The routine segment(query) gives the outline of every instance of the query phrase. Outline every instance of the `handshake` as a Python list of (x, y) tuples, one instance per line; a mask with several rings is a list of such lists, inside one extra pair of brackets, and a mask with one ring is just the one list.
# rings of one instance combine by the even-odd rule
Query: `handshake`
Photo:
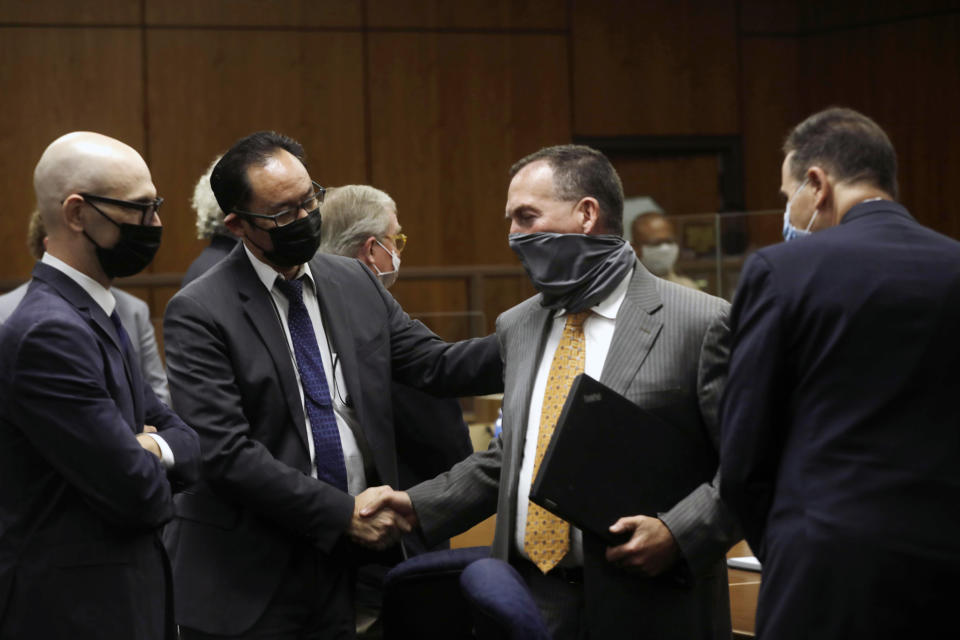
[(402, 534), (409, 533), (417, 524), (417, 518), (408, 494), (404, 492), (395, 491), (388, 486), (370, 487), (355, 497), (354, 512), (347, 531), (348, 536), (356, 543), (375, 550), (382, 550), (398, 542)]

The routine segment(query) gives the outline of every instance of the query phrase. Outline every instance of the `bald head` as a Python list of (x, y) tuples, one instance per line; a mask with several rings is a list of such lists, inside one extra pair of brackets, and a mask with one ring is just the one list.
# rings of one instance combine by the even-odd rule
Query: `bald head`
[(62, 225), (60, 210), (62, 202), (71, 194), (86, 193), (134, 200), (140, 198), (153, 198), (156, 194), (147, 166), (140, 154), (131, 147), (115, 139), (94, 132), (73, 132), (54, 140), (45, 150), (36, 166), (34, 174), (34, 185), (38, 208), (49, 235), (54, 236)]

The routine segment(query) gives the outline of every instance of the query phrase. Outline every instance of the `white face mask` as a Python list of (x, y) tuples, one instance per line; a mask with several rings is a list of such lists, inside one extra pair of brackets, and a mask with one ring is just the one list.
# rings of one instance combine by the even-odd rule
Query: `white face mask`
[(819, 212), (816, 208), (805, 229), (800, 229), (794, 226), (790, 219), (791, 208), (792, 202), (799, 193), (803, 190), (807, 183), (805, 179), (788, 201), (785, 209), (782, 233), (784, 240), (788, 242), (801, 237), (806, 237), (812, 234), (811, 228)]
[(679, 248), (676, 242), (666, 242), (656, 245), (643, 245), (641, 249), (641, 263), (654, 275), (662, 277), (668, 274), (672, 269), (677, 260)]
[(392, 267), (392, 271), (385, 272), (381, 272), (374, 262), (373, 266), (384, 287), (389, 288), (396, 282), (399, 270), (401, 264), (401, 260), (398, 254), (392, 251), (385, 246), (378, 240), (376, 240), (377, 244), (387, 252), (391, 257)]

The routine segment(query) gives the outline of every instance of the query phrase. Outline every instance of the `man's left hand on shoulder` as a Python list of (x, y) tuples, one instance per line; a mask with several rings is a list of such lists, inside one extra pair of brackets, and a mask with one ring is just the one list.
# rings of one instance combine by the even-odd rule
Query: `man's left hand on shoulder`
[(609, 528), (612, 534), (631, 533), (630, 539), (622, 545), (607, 548), (606, 555), (607, 560), (625, 569), (642, 573), (651, 576), (659, 575), (671, 567), (679, 556), (679, 548), (669, 528), (658, 518), (639, 515), (621, 518)]

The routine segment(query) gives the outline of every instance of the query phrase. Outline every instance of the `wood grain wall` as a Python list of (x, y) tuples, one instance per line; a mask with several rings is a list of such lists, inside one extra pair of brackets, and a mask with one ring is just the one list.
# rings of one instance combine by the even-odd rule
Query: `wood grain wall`
[[(207, 0), (0, 0), (0, 191), (4, 198), (0, 227), (0, 281), (27, 277), (32, 263), (23, 247), (27, 216), (33, 207), (32, 169), (44, 146), (61, 133), (87, 128), (118, 137), (143, 152), (164, 198), (165, 243), (150, 270), (155, 273), (182, 272), (200, 250), (188, 201), (194, 182), (213, 157), (250, 131), (271, 127), (297, 138), (306, 146), (311, 174), (324, 184), (371, 183), (393, 194), (410, 244), (403, 257), (407, 266), (518, 264), (506, 245), (503, 206), (509, 164), (528, 152), (580, 136), (655, 135), (737, 135), (742, 141), (747, 209), (779, 208), (779, 147), (788, 128), (812, 111), (837, 103), (866, 111), (887, 129), (899, 152), (901, 199), (923, 223), (960, 238), (960, 218), (950, 206), (960, 168), (960, 130), (953, 123), (960, 101), (960, 2), (941, 0), (827, 2), (823, 0)], [(649, 193), (681, 215), (709, 210), (715, 201), (713, 166), (699, 157), (677, 161), (621, 159), (627, 191)], [(463, 281), (428, 283), (400, 280), (395, 294), (411, 311), (455, 311), (465, 308), (467, 294)], [(497, 313), (531, 291), (522, 278), (503, 277), (485, 288), (483, 306), (488, 327)], [(136, 291), (148, 297), (158, 316), (173, 288)]]

